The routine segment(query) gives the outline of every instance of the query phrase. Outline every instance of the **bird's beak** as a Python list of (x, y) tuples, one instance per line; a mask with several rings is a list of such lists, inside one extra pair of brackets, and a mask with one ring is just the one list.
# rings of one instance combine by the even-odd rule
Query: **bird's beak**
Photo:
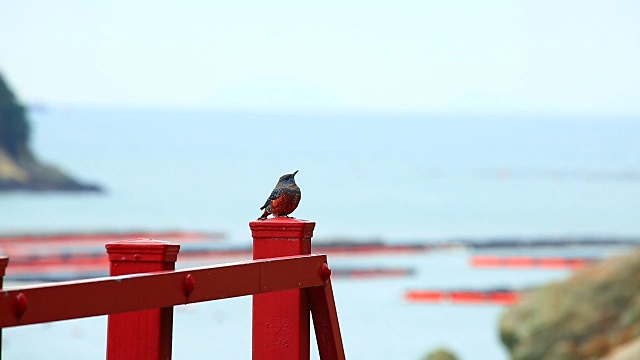
[(299, 170), (297, 170), (291, 175), (295, 176), (297, 174)]

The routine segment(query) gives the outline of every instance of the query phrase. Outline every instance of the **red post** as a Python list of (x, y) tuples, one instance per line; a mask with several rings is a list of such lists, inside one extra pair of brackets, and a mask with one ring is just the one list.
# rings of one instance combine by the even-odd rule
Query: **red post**
[[(6, 268), (8, 264), (9, 258), (5, 256), (0, 256), (0, 289), (2, 289), (3, 285), (3, 279), (6, 273)], [(1, 360), (2, 356), (2, 350), (1, 352), (2, 344), (2, 330), (0, 327), (0, 360)]]
[[(298, 289), (253, 295), (252, 355), (254, 360), (265, 359), (297, 359), (308, 360), (310, 356), (310, 311), (306, 291)], [(302, 255), (311, 253), (311, 239), (316, 222), (286, 218), (275, 218), (250, 222), (253, 239), (253, 259), (261, 259), (286, 256)]]
[[(108, 315), (107, 359), (156, 360), (171, 360), (172, 341), (173, 307), (163, 308)], [(147, 239), (140, 239), (136, 240), (118, 241), (105, 244), (110, 262), (110, 275), (114, 276), (168, 270), (174, 270), (180, 245), (171, 243)], [(124, 302), (135, 302), (137, 299), (118, 299)]]

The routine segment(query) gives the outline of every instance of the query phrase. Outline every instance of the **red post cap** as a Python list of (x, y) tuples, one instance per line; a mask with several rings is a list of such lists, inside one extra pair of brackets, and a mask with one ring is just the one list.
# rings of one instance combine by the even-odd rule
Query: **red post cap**
[(127, 240), (111, 242), (105, 245), (108, 255), (110, 261), (125, 261), (148, 262), (176, 262), (178, 253), (180, 248), (179, 244), (156, 240), (148, 239), (136, 239), (132, 240)]
[(315, 222), (311, 221), (291, 218), (279, 217), (281, 218), (271, 218), (263, 220), (256, 220), (249, 223), (252, 233), (254, 239), (260, 238), (283, 239), (297, 239), (312, 238), (315, 226)]

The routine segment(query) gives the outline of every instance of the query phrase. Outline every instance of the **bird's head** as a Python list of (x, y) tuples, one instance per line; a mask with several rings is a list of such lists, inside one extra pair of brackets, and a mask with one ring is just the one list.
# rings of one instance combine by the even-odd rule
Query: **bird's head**
[(279, 183), (295, 183), (295, 179), (294, 178), (298, 171), (297, 169), (296, 171), (290, 174), (286, 174), (281, 176), (279, 180)]

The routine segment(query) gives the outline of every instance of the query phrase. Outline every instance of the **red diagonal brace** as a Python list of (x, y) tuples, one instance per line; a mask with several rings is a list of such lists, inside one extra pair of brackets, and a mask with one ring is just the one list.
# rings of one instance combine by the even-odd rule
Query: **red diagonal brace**
[(324, 286), (307, 288), (307, 292), (310, 310), (313, 318), (314, 327), (321, 360), (344, 360), (345, 356), (341, 336), (333, 293), (330, 279), (327, 279)]

